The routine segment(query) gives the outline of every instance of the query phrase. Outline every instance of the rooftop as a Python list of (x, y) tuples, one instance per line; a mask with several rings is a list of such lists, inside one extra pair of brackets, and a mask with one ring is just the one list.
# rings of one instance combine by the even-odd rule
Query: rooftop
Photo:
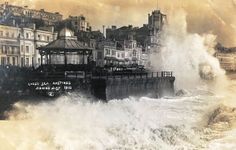
[(84, 45), (82, 42), (78, 41), (76, 37), (75, 37), (73, 32), (67, 28), (63, 28), (59, 33), (58, 39), (52, 42), (45, 46), (39, 48), (40, 51), (66, 51), (70, 52), (87, 51), (91, 51), (92, 49)]

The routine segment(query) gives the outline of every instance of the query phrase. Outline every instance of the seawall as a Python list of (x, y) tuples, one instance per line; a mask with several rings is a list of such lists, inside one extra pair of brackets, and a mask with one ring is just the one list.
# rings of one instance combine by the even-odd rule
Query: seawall
[(93, 95), (94, 95), (100, 99), (108, 100), (115, 99), (119, 99), (126, 98), (130, 96), (136, 96), (138, 97), (142, 96), (146, 96), (156, 98), (166, 96), (170, 96), (174, 95), (174, 85), (175, 77), (169, 76), (153, 77), (143, 76), (139, 76), (133, 77), (135, 76), (131, 77), (120, 77), (100, 78), (96, 78), (92, 79), (91, 90)]

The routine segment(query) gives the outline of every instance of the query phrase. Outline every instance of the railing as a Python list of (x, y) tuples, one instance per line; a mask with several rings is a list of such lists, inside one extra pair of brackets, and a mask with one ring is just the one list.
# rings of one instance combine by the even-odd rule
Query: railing
[(173, 77), (173, 72), (167, 71), (162, 71), (164, 72), (159, 72), (143, 73), (134, 73), (120, 74), (104, 73), (99, 74), (91, 77), (94, 78), (108, 78), (106, 79), (111, 78), (129, 78), (127, 79), (131, 78), (129, 79), (138, 78), (158, 78), (169, 77)]
[[(173, 77), (173, 73), (171, 72), (165, 71), (161, 72), (141, 73), (127, 73), (121, 74), (123, 73), (118, 74), (112, 73), (106, 73), (102, 72), (99, 74), (93, 75), (90, 73), (86, 73), (82, 71), (69, 71), (65, 72), (53, 72), (55, 73), (47, 72), (43, 72), (45, 73), (41, 74), (41, 77), (46, 78), (55, 78), (53, 79), (59, 78), (74, 79), (78, 79), (95, 78), (126, 78), (130, 79), (137, 78), (158, 78), (169, 77)], [(39, 74), (38, 77), (40, 76)], [(37, 76), (36, 74), (35, 76)]]

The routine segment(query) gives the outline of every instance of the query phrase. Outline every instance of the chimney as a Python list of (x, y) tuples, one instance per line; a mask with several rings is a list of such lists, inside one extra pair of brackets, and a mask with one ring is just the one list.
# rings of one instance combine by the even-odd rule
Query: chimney
[(103, 25), (103, 34), (105, 37), (105, 25)]
[(117, 27), (114, 25), (112, 25), (112, 30), (116, 30)]
[(54, 26), (51, 26), (51, 31), (53, 34), (54, 30)]

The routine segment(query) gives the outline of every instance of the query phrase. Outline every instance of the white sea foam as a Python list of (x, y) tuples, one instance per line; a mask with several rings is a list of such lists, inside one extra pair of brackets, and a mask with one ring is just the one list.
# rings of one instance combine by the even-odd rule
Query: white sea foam
[(73, 96), (64, 96), (53, 102), (33, 105), (34, 104), (19, 103), (15, 104), (16, 110), (9, 113), (9, 121), (0, 123), (1, 128), (0, 135), (0, 141), (5, 141), (1, 145), (10, 145), (14, 148), (25, 150), (26, 149), (97, 149), (175, 149), (181, 148), (190, 149), (198, 148), (200, 149), (205, 147), (206, 142), (202, 140), (203, 134), (202, 128), (207, 124), (202, 118), (207, 117), (206, 109), (210, 109), (209, 103), (216, 98), (205, 94), (204, 98), (208, 97), (208, 102), (201, 96), (193, 96), (171, 99), (159, 99), (141, 98), (139, 99), (129, 98), (122, 101), (114, 100), (107, 103), (98, 102), (92, 103), (72, 95)]

